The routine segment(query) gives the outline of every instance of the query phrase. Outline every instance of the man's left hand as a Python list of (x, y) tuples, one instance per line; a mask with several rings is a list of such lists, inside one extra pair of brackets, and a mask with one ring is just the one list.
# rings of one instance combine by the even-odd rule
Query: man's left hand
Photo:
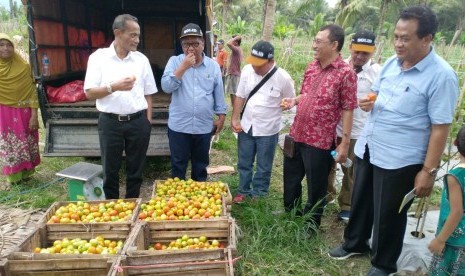
[(218, 118), (219, 119), (216, 119), (213, 123), (214, 126), (216, 126), (216, 130), (215, 134), (216, 134), (220, 133), (224, 125), (225, 117), (225, 115), (224, 114), (220, 114)]
[(335, 150), (337, 152), (337, 156), (335, 160), (337, 163), (341, 163), (341, 164), (345, 162), (348, 157), (348, 144), (347, 146), (342, 143), (340, 144), (339, 144)]
[(432, 191), (435, 178), (435, 177), (431, 175), (423, 170), (420, 170), (417, 174), (415, 178), (415, 184), (414, 182), (415, 191), (415, 195), (420, 198), (425, 197), (430, 195)]

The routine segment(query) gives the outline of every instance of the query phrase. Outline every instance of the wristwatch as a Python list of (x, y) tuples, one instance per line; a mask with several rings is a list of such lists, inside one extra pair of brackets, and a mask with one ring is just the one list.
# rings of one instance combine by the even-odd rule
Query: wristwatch
[(436, 167), (431, 169), (425, 166), (423, 166), (422, 170), (423, 170), (429, 174), (430, 175), (434, 177), (437, 175), (439, 169)]
[(111, 85), (111, 82), (110, 82), (106, 84), (107, 92), (110, 94), (114, 93), (113, 92)]

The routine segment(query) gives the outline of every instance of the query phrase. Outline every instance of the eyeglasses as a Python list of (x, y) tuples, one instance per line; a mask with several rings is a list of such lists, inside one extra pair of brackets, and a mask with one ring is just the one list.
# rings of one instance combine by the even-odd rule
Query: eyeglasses
[(187, 49), (192, 46), (194, 48), (198, 48), (200, 46), (200, 42), (194, 42), (190, 43), (185, 42), (181, 43), (182, 47), (186, 49)]
[(332, 41), (324, 41), (317, 39), (313, 39), (313, 44), (319, 45), (321, 44), (332, 43)]

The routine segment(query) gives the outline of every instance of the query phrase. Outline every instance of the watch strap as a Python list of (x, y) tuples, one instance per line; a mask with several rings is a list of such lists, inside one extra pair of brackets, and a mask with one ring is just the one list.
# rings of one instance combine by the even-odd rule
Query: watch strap
[(432, 176), (436, 176), (438, 171), (438, 168), (437, 167), (433, 168), (429, 168), (429, 167), (424, 166), (423, 165), (422, 170), (426, 172), (430, 175)]
[(106, 88), (108, 93), (111, 94), (115, 91), (112, 90), (111, 82), (110, 82), (106, 84)]

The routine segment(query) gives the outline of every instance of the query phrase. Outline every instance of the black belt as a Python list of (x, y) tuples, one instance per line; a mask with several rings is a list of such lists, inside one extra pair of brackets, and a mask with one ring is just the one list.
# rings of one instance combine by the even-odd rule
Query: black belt
[(110, 113), (106, 113), (102, 112), (102, 114), (106, 115), (106, 116), (119, 121), (121, 122), (125, 122), (133, 120), (138, 118), (145, 114), (145, 110), (143, 110), (136, 112), (137, 113), (123, 115)]

